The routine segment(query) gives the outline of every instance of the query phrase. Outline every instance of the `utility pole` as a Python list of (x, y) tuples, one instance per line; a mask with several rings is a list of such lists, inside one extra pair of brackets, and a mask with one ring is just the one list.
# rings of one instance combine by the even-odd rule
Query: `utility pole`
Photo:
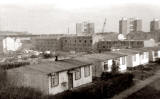
[(69, 26), (68, 29), (68, 35), (70, 31), (69, 30)]
[(102, 33), (104, 33), (104, 29), (106, 25), (106, 19), (105, 17), (104, 23), (102, 29)]

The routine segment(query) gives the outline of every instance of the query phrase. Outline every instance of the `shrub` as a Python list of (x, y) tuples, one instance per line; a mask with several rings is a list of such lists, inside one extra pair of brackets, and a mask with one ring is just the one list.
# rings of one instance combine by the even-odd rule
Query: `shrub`
[(2, 69), (8, 69), (15, 68), (27, 65), (31, 64), (28, 62), (11, 62), (9, 63), (1, 63), (0, 66)]
[(159, 64), (160, 64), (160, 58), (157, 58), (155, 62)]
[(44, 53), (42, 54), (43, 58), (47, 59), (48, 58), (52, 58), (54, 56), (51, 54)]
[(114, 60), (111, 68), (111, 72), (113, 73), (117, 73), (119, 69), (119, 67)]
[(3, 87), (5, 88), (1, 89), (0, 94), (0, 99), (44, 99), (42, 93), (31, 88), (26, 88), (22, 87), (18, 88), (19, 87), (15, 87), (11, 86), (13, 87)]
[(36, 55), (31, 55), (30, 58), (38, 58), (38, 56)]
[(107, 72), (103, 72), (101, 75), (101, 80), (107, 80), (111, 79), (115, 77), (117, 77), (123, 74), (117, 73)]

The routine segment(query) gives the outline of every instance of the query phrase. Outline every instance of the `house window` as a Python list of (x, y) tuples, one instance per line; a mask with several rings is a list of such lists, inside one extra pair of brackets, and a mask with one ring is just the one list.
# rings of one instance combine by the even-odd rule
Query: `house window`
[(125, 57), (122, 57), (122, 65), (125, 65)]
[(58, 85), (59, 83), (59, 77), (58, 73), (53, 74), (55, 75), (51, 75), (51, 87), (54, 87)]
[(81, 78), (81, 69), (79, 67), (77, 70), (76, 68), (75, 76), (75, 80), (77, 80)]
[(86, 77), (90, 76), (90, 66), (85, 66), (84, 69), (84, 76)]
[(90, 43), (92, 43), (92, 40), (90, 40)]
[(104, 69), (105, 71), (108, 70), (108, 63), (106, 62), (104, 62)]
[(156, 50), (154, 53), (155, 58), (156, 57), (158, 56), (158, 52)]

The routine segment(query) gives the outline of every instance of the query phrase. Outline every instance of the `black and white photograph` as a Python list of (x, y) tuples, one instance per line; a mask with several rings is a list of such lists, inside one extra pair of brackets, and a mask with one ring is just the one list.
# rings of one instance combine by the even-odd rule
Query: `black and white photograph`
[(160, 0), (0, 0), (0, 99), (160, 99)]

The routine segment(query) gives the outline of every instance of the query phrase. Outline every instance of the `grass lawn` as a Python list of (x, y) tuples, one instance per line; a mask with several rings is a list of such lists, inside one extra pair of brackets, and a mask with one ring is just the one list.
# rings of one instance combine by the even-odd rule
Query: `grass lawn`
[(135, 93), (127, 97), (126, 99), (160, 99), (160, 85), (159, 87), (160, 83), (160, 79), (159, 79), (155, 81), (154, 82), (147, 86)]
[(149, 77), (154, 75), (156, 72), (156, 71), (160, 69), (160, 65), (156, 63), (150, 63), (146, 65), (145, 64), (143, 69), (139, 68), (137, 68), (133, 70), (132, 69), (132, 73), (133, 73), (135, 77), (134, 78), (136, 81), (141, 80), (143, 80)]

